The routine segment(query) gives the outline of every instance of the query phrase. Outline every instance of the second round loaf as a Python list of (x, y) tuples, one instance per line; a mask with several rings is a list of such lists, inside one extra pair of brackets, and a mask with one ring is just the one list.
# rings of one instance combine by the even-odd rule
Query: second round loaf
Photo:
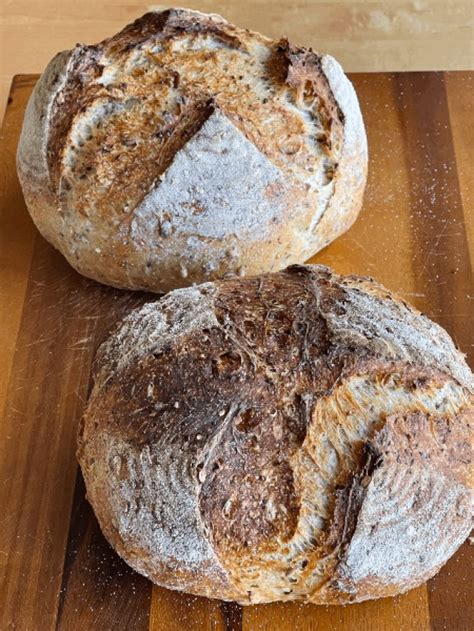
[(231, 279), (176, 291), (131, 313), (101, 348), (95, 364), (95, 382), (79, 437), (79, 458), (90, 499), (106, 538), (133, 567), (165, 587), (249, 604), (284, 600), (341, 603), (394, 595), (416, 586), (433, 576), (468, 536), (472, 521), (472, 478), (471, 457), (474, 380), (471, 371), (445, 331), (370, 279), (338, 276), (322, 266), (293, 266), (282, 272), (243, 279)]

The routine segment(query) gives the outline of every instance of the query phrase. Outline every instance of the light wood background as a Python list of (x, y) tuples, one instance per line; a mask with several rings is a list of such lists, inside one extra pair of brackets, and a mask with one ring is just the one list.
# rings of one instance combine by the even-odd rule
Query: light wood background
[[(285, 35), (293, 42), (333, 54), (348, 71), (359, 72), (415, 70), (458, 70), (474, 68), (474, 0), (389, 0), (384, 2), (369, 0), (175, 0), (176, 5), (219, 13), (239, 25), (259, 31), (276, 38)], [(39, 73), (56, 52), (72, 47), (76, 43), (94, 43), (112, 34), (143, 13), (154, 8), (167, 8), (171, 4), (156, 4), (126, 0), (0, 0), (0, 117), (1, 121), (12, 76), (21, 73)]]
[[(88, 502), (75, 456), (76, 430), (90, 387), (90, 365), (97, 347), (120, 316), (147, 298), (142, 294), (111, 289), (79, 276), (37, 232), (25, 208), (13, 161), (25, 105), (37, 76), (16, 76), (0, 139), (0, 412), (5, 411), (0, 421), (0, 630), (44, 631), (473, 631), (473, 576), (474, 546), (465, 544), (432, 581), (402, 596), (345, 607), (321, 607), (288, 603), (248, 607), (197, 598), (159, 588), (128, 568), (105, 542)], [(457, 73), (386, 73), (352, 75), (366, 122), (370, 153), (369, 179), (362, 213), (352, 228), (312, 260), (332, 266), (338, 273), (371, 274), (446, 328), (474, 366), (472, 263), (474, 245), (472, 148), (474, 144), (472, 117), (473, 73)]]

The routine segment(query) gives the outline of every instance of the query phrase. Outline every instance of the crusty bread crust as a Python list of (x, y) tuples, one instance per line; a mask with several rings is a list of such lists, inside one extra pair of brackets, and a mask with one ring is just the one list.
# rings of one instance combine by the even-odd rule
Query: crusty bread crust
[(280, 269), (289, 264), (304, 261), (350, 227), (360, 210), (367, 171), (367, 145), (363, 122), (354, 90), (335, 59), (233, 26), (219, 16), (173, 8), (159, 13), (148, 13), (115, 36), (95, 46), (80, 45), (55, 57), (40, 78), (28, 105), (18, 151), (18, 173), (29, 210), (40, 232), (83, 274), (114, 286), (160, 292), (233, 273), (245, 275)]
[(472, 514), (472, 427), (474, 381), (471, 371), (445, 331), (369, 278), (339, 277), (323, 266), (293, 266), (281, 272), (244, 279), (230, 279), (176, 291), (131, 313), (99, 350), (95, 364), (94, 385), (80, 432), (78, 455), (90, 500), (105, 536), (126, 561), (159, 585), (246, 604), (292, 599), (317, 603), (343, 603), (393, 595), (416, 586), (434, 575), (470, 533)]

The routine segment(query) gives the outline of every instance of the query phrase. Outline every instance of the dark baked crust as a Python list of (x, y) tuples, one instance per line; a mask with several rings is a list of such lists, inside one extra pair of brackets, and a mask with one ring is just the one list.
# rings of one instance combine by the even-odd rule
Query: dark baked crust
[[(248, 279), (232, 279), (176, 292), (131, 314), (100, 350), (96, 362), (94, 386), (80, 438), (79, 456), (90, 498), (106, 536), (127, 561), (161, 585), (245, 603), (295, 599), (320, 603), (349, 602), (395, 594), (419, 584), (434, 574), (468, 535), (471, 517), (470, 474), (473, 376), (445, 331), (369, 279), (339, 277), (322, 266), (294, 266), (282, 272)], [(203, 555), (192, 560), (182, 540), (186, 536)], [(157, 493), (156, 479), (173, 490), (164, 499)], [(110, 464), (117, 456), (127, 465), (119, 475)], [(122, 512), (132, 497), (134, 514), (126, 518)], [(419, 532), (426, 550), (420, 551)]]

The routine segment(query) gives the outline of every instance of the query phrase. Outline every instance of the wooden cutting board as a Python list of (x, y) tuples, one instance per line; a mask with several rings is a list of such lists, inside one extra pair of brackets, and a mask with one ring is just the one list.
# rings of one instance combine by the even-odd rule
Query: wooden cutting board
[[(90, 388), (90, 369), (95, 350), (119, 317), (148, 298), (143, 294), (113, 290), (81, 277), (39, 236), (27, 214), (15, 172), (15, 153), (25, 105), (38, 76), (22, 75), (14, 78), (0, 142), (0, 345), (0, 409), (5, 411), (0, 427), (0, 628), (22, 631), (65, 630), (228, 630), (263, 631), (311, 630), (392, 631), (397, 630), (469, 631), (474, 621), (472, 581), (473, 548), (466, 543), (433, 581), (400, 597), (342, 607), (283, 604), (246, 607), (184, 595), (156, 587), (127, 567), (106, 543), (84, 495), (84, 486), (75, 458), (75, 432)], [(409, 73), (351, 75), (360, 99), (369, 136), (370, 160), (369, 180), (363, 211), (353, 228), (312, 260), (332, 266), (337, 272), (372, 275), (445, 327), (461, 349), (473, 359), (471, 258), (474, 242), (472, 205), (474, 128), (471, 108), (474, 73)]]

